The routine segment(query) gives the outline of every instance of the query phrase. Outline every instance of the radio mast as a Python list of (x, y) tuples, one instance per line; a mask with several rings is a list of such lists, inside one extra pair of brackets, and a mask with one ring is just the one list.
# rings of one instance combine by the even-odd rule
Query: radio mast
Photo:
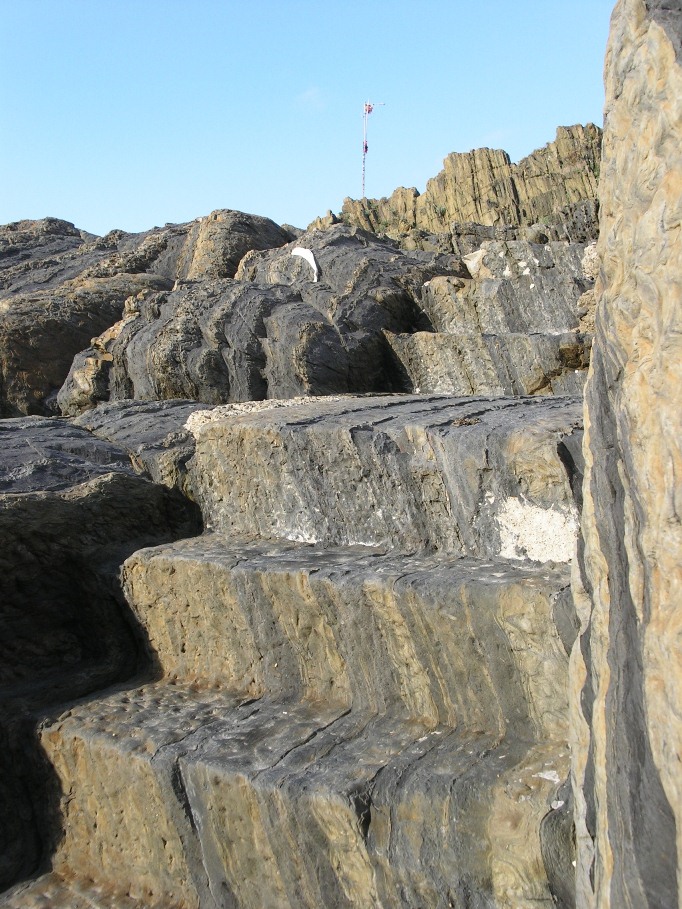
[(363, 114), (363, 135), (362, 158), (362, 198), (365, 198), (366, 157), (368, 151), (367, 130), (369, 116), (373, 111), (375, 106), (383, 106), (384, 102), (380, 102), (376, 105), (371, 102), (365, 102)]

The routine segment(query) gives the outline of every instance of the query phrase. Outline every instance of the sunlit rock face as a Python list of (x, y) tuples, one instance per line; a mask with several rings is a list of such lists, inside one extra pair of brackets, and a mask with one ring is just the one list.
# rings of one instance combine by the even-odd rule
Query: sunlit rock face
[(573, 777), (576, 800), (578, 906), (583, 907), (677, 907), (682, 850), (682, 778), (679, 772), (682, 746), (680, 651), (682, 538), (680, 511), (682, 380), (682, 72), (682, 4), (660, 0), (621, 0), (614, 11), (606, 62), (606, 112), (600, 188), (601, 232), (598, 248), (602, 263), (597, 285), (596, 333), (585, 403), (585, 473), (582, 553), (575, 577), (576, 604), (582, 620), (582, 637), (572, 656)]
[(591, 234), (598, 180), (602, 130), (592, 124), (559, 128), (554, 140), (514, 165), (505, 151), (484, 148), (465, 153), (452, 153), (445, 158), (443, 170), (428, 182), (424, 193), (400, 187), (388, 198), (355, 200), (345, 199), (342, 215), (349, 223), (394, 236), (415, 230), (437, 235), (448, 235), (454, 230), (453, 243), (463, 224), (495, 226), (545, 225), (550, 239), (585, 239)]

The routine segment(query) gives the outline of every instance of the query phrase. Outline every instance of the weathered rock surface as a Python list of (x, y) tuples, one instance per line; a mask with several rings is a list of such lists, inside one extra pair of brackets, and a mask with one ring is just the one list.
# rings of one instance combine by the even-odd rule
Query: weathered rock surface
[(238, 415), (220, 407), (189, 421), (197, 444), (192, 469), (195, 492), (207, 525), (216, 530), (332, 545), (388, 546), (407, 552), (418, 550), (443, 551), (487, 558), (494, 556), (562, 561), (571, 559), (575, 532), (572, 491), (556, 446), (580, 424), (580, 407), (576, 400), (538, 398), (485, 400), (395, 396), (315, 401)]
[[(0, 878), (5, 884), (40, 869), (48, 874), (5, 893), (0, 905), (9, 907), (259, 909), (397, 909), (529, 909), (573, 906), (573, 839), (568, 777), (567, 668), (578, 626), (567, 583), (579, 502), (580, 408), (577, 398), (548, 397), (579, 391), (588, 361), (594, 258), (584, 244), (595, 236), (594, 174), (599, 132), (593, 127), (560, 130), (556, 142), (517, 165), (490, 150), (450, 158), (423, 196), (405, 190), (360, 211), (370, 229), (397, 211), (394, 241), (325, 216), (305, 233), (230, 211), (133, 236), (117, 231), (97, 239), (53, 218), (0, 228), (0, 359), (4, 415), (60, 409), (73, 420), (32, 418), (0, 423), (7, 470), (0, 484), (0, 541), (8, 596), (3, 600), (0, 735)], [(45, 348), (50, 331), (60, 339), (57, 353)], [(204, 525), (203, 536), (175, 543)], [(473, 202), (473, 183), (488, 187)], [(420, 389), (428, 395), (385, 394)]]
[(682, 379), (682, 204), (682, 5), (678, 2), (620, 0), (613, 15), (606, 64), (606, 112), (601, 183), (601, 273), (596, 287), (597, 309), (593, 362), (586, 392), (585, 477), (582, 528), (584, 550), (575, 580), (576, 602), (582, 621), (582, 636), (572, 658), (573, 749), (578, 853), (578, 907), (678, 907), (682, 864), (682, 744), (680, 652), (682, 538), (680, 514)]
[(470, 277), (436, 276), (422, 288), (421, 306), (435, 332), (419, 332), (408, 335), (386, 335), (405, 373), (405, 385), (409, 390), (453, 394), (581, 394), (588, 364), (591, 337), (576, 332), (594, 282), (591, 246), (553, 242), (542, 245), (518, 240), (485, 240), (475, 252), (463, 255)]
[(451, 334), (428, 332), (420, 332), (409, 335), (387, 335), (390, 345), (409, 377), (409, 382), (414, 391), (454, 395), (533, 395), (538, 394), (581, 395), (587, 371), (591, 338), (577, 333), (553, 334)]
[[(152, 631), (154, 645), (172, 684), (115, 693), (99, 703), (77, 707), (44, 730), (41, 741), (70, 787), (67, 836), (55, 858), (56, 868), (77, 868), (98, 878), (135, 880), (141, 896), (198, 906), (227, 899), (239, 906), (400, 905), (415, 902), (440, 907), (470, 891), (477, 905), (551, 904), (540, 866), (539, 819), (546, 814), (567, 763), (566, 748), (547, 747), (546, 735), (565, 737), (562, 682), (567, 658), (552, 622), (552, 604), (567, 581), (564, 572), (544, 569), (500, 568), (455, 560), (392, 559), (365, 552), (327, 552), (300, 546), (231, 545), (205, 538), (185, 548), (145, 551), (125, 567), (131, 601)], [(490, 628), (488, 656), (477, 649)], [(542, 730), (545, 746), (531, 744)]]
[(156, 483), (177, 489), (192, 498), (191, 485), (188, 481), (187, 463), (195, 451), (195, 441), (193, 435), (186, 429), (185, 424), (193, 413), (199, 410), (205, 411), (205, 405), (195, 401), (175, 400), (152, 402), (127, 400), (107, 403), (86, 412), (73, 420), (71, 425), (86, 429), (95, 438), (109, 442), (125, 450), (136, 470), (144, 473)]
[(601, 146), (601, 129), (591, 124), (586, 126), (560, 127), (554, 141), (513, 165), (506, 152), (484, 148), (462, 154), (452, 153), (444, 160), (444, 171), (429, 181), (423, 195), (415, 189), (398, 188), (389, 199), (369, 200), (345, 200), (341, 216), (348, 222), (369, 230), (394, 236), (405, 234), (415, 229), (438, 235), (449, 235), (452, 222), (474, 222), (479, 225), (500, 226), (535, 225), (543, 221), (561, 239), (594, 239), (593, 220), (582, 206), (596, 200)]
[(0, 600), (0, 742), (3, 748), (0, 763), (0, 880), (4, 885), (35, 868), (52, 825), (51, 812), (55, 810), (54, 774), (46, 767), (34, 741), (35, 709), (88, 693), (129, 675), (141, 667), (139, 633), (124, 603), (117, 575), (120, 562), (138, 547), (198, 532), (198, 516), (178, 494), (137, 477), (126, 452), (62, 421), (28, 418), (0, 422), (2, 481), (0, 492), (0, 561), (2, 569), (2, 596)]
[[(100, 696), (45, 712), (38, 738), (52, 768), (53, 798), (59, 798), (49, 875), (8, 892), (0, 902), (6, 909), (37, 905), (239, 907), (447, 907), (460, 902), (474, 907), (549, 908), (573, 857), (564, 837), (566, 806), (561, 784), (568, 771), (566, 685), (568, 654), (576, 633), (568, 587), (572, 508), (569, 478), (558, 450), (573, 438), (579, 404), (557, 399), (460, 399), (390, 396), (251, 402), (197, 412), (195, 402), (115, 402), (80, 416), (74, 438), (88, 437), (98, 453), (116, 441), (151, 470), (163, 448), (185, 450), (178, 422), (186, 418), (196, 452), (184, 462), (187, 485), (218, 532), (135, 552), (122, 569), (127, 600), (156, 680), (113, 687)], [(33, 421), (57, 427), (62, 438), (63, 421)], [(566, 869), (545, 858), (562, 855)]]
[[(556, 868), (545, 871), (545, 856), (562, 853), (570, 868), (571, 854), (558, 833), (567, 808), (560, 784), (568, 772), (566, 682), (568, 655), (575, 633), (568, 590), (568, 564), (573, 540), (571, 490), (558, 448), (572, 438), (579, 404), (558, 399), (460, 399), (390, 396), (252, 402), (199, 411), (197, 402), (112, 402), (79, 417), (77, 428), (59, 420), (5, 421), (7, 439), (14, 438), (15, 483), (31, 481), (30, 451), (61, 487), (59, 457), (68, 459), (81, 485), (53, 491), (63, 503), (119, 476), (148, 490), (162, 489), (132, 474), (143, 468), (191, 491), (219, 533), (137, 551), (124, 565), (131, 667), (156, 674), (59, 708), (30, 701), (32, 715), (43, 715), (38, 740), (51, 769), (40, 793), (51, 812), (37, 821), (49, 834), (50, 874), (6, 893), (3, 906), (110, 907), (369, 907), (472, 905), (527, 909), (554, 905)], [(118, 546), (112, 527), (80, 513), (71, 516), (76, 534), (108, 534), (108, 547)], [(119, 509), (134, 508), (136, 521), (149, 521), (145, 508), (119, 484)], [(98, 573), (98, 542), (83, 547), (88, 563), (81, 586)], [(43, 703), (90, 690), (70, 680)], [(81, 685), (94, 679), (76, 662)], [(28, 787), (36, 774), (13, 774)], [(175, 465), (173, 470), (158, 466), (167, 454)], [(102, 647), (111, 638), (103, 621)]]
[(125, 299), (151, 291), (170, 290), (178, 278), (232, 277), (242, 256), (252, 248), (268, 248), (288, 242), (292, 236), (267, 219), (232, 211), (219, 211), (189, 224), (167, 226), (136, 235), (115, 230), (101, 239), (78, 231), (72, 224), (54, 219), (17, 222), (0, 228), (0, 416), (56, 412), (56, 394), (67, 375), (74, 356), (88, 346), (90, 340), (121, 319)]
[[(309, 231), (284, 248), (245, 255), (235, 279), (183, 283), (175, 291), (128, 303), (127, 319), (77, 358), (58, 400), (64, 413), (75, 413), (104, 399), (158, 399), (184, 397), (213, 404), (302, 395), (401, 390), (402, 377), (397, 374), (383, 331), (411, 331), (424, 319), (417, 302), (422, 285), (436, 274), (467, 274), (459, 258), (400, 251), (395, 244), (339, 224), (326, 231)], [(316, 283), (309, 263), (291, 253), (298, 245), (313, 250), (320, 273)]]
[[(206, 281), (126, 303), (125, 318), (77, 356), (57, 399), (64, 414), (77, 414), (103, 400), (186, 397), (210, 403), (354, 392), (412, 391), (472, 394), (576, 393), (582, 389), (582, 374), (589, 363), (589, 337), (531, 343), (502, 336), (496, 344), (506, 352), (499, 357), (485, 356), (490, 368), (479, 371), (480, 382), (473, 387), (462, 380), (462, 358), (473, 361), (490, 345), (480, 334), (568, 333), (578, 327), (585, 295), (594, 284), (581, 265), (586, 249), (580, 244), (485, 240), (477, 251), (460, 258), (431, 252), (407, 252), (363, 232), (337, 224), (324, 231), (311, 231), (281, 249), (247, 254), (233, 281)], [(420, 336), (395, 342), (395, 334), (413, 335), (420, 328), (460, 335), (458, 341)], [(309, 263), (291, 254), (296, 245), (313, 250), (321, 276), (316, 283)], [(438, 351), (435, 359), (419, 367), (417, 350)]]

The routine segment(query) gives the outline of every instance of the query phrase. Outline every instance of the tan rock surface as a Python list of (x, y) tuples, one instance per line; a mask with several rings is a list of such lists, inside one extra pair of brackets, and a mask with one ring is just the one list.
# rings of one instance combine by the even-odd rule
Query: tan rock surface
[(602, 170), (600, 179), (601, 233), (598, 248), (602, 262), (596, 293), (598, 303), (592, 365), (586, 391), (584, 511), (582, 525), (584, 553), (576, 580), (576, 604), (583, 620), (582, 642), (572, 656), (574, 778), (578, 851), (578, 907), (674, 907), (680, 903), (678, 880), (682, 866), (682, 780), (681, 659), (682, 531), (680, 525), (682, 377), (682, 71), (681, 61), (682, 9), (677, 2), (619, 0), (612, 19), (605, 74), (607, 96)]
[(345, 199), (342, 212), (343, 217), (352, 224), (381, 233), (398, 236), (416, 228), (435, 234), (449, 233), (452, 222), (473, 222), (483, 225), (532, 225), (552, 218), (564, 207), (596, 198), (602, 130), (592, 124), (585, 126), (559, 127), (555, 140), (514, 165), (505, 151), (485, 148), (465, 153), (452, 153), (445, 158), (443, 171), (429, 181), (421, 196), (416, 189), (397, 188), (389, 198), (357, 200)]

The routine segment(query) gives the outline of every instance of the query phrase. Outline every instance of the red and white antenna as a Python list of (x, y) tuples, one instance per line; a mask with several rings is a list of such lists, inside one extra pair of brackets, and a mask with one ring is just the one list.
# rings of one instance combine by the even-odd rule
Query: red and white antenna
[(363, 114), (363, 135), (362, 158), (362, 199), (366, 198), (365, 197), (366, 156), (368, 151), (367, 131), (368, 121), (369, 116), (373, 111), (375, 106), (383, 106), (383, 101), (376, 104), (369, 102), (365, 102)]

